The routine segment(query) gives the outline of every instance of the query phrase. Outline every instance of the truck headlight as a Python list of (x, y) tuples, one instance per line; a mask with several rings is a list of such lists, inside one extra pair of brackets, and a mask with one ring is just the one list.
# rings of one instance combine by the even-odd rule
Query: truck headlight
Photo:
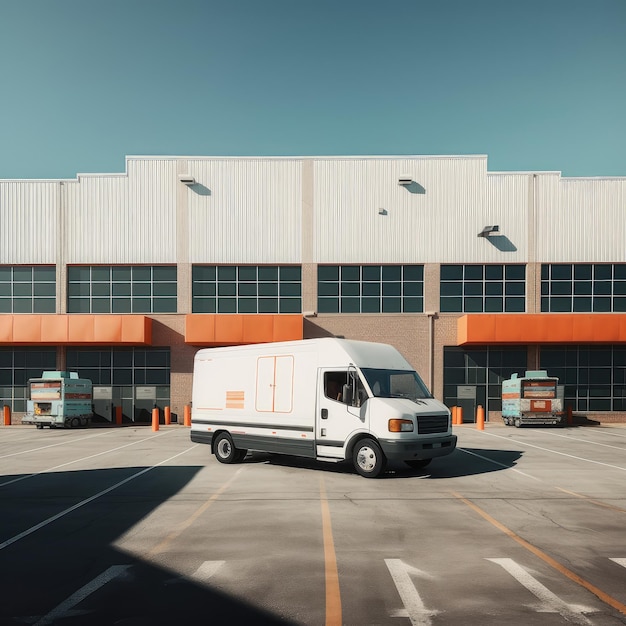
[(391, 432), (412, 432), (414, 429), (414, 425), (412, 420), (404, 419), (390, 419), (388, 422), (388, 430)]

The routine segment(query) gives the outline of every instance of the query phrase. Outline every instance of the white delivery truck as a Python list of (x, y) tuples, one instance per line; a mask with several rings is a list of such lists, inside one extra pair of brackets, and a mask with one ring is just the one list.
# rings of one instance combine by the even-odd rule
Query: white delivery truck
[(199, 350), (195, 356), (192, 401), (191, 441), (209, 444), (220, 463), (240, 462), (249, 450), (308, 457), (333, 462), (351, 459), (357, 472), (366, 477), (375, 477), (384, 471), (388, 459), (403, 461), (415, 468), (425, 467), (433, 458), (451, 454), (455, 449), (457, 437), (452, 434), (450, 412), (446, 406), (434, 399), (416, 372), (394, 347), (383, 344), (332, 338), (306, 340)]
[(29, 396), (27, 402), (27, 411), (22, 420), (22, 424), (34, 424), (40, 429), (45, 426), (54, 427), (76, 427), (89, 425), (93, 415), (92, 408), (92, 382), (88, 379), (80, 379), (77, 372), (49, 371), (44, 371), (41, 378), (35, 378), (28, 380)]

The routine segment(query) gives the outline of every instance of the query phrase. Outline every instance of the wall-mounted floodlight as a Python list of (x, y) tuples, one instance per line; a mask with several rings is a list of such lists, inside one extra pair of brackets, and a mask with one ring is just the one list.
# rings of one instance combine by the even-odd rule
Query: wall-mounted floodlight
[(499, 226), (497, 225), (493, 225), (489, 226), (485, 226), (481, 232), (476, 236), (481, 237), (487, 237), (491, 235), (492, 233), (496, 233), (499, 232)]
[(378, 210), (378, 214), (381, 215), (387, 215), (388, 213), (386, 209), (384, 208), (379, 208)]
[(317, 312), (313, 310), (309, 311), (305, 311), (301, 314), (305, 317), (317, 317)]
[(196, 184), (196, 179), (193, 177), (189, 175), (178, 175), (178, 180), (182, 183), (186, 185), (192, 185)]
[(412, 176), (408, 175), (401, 175), (398, 179), (398, 184), (402, 186), (407, 186), (412, 184), (413, 180)]

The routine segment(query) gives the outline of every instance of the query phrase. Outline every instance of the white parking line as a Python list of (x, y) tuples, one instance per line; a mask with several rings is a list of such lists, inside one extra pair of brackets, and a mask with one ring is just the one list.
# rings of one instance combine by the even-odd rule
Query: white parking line
[(413, 626), (430, 626), (432, 622), (430, 617), (438, 614), (438, 611), (427, 609), (424, 604), (420, 596), (418, 591), (411, 580), (409, 574), (413, 574), (419, 577), (426, 578), (432, 577), (418, 569), (408, 565), (399, 559), (384, 559), (402, 601), (405, 609), (393, 612), (393, 617), (408, 617)]
[(508, 558), (488, 558), (487, 560), (500, 565), (542, 602), (542, 606), (538, 612), (560, 613), (567, 621), (579, 624), (586, 625), (592, 623), (581, 613), (585, 612), (588, 613), (593, 611), (593, 609), (569, 604), (560, 599), (559, 597), (538, 581), (523, 568), (513, 560)]
[(104, 432), (77, 438), (73, 439), (65, 440), (58, 443), (52, 444), (45, 446), (4, 455), (0, 455), (0, 459), (7, 458), (41, 450), (53, 447), (64, 445), (75, 442), (80, 440), (84, 440), (109, 434), (115, 431), (112, 430)]
[(518, 444), (538, 449), (558, 455), (583, 461), (590, 463), (624, 471), (626, 471), (626, 467), (623, 467), (597, 461), (561, 452), (540, 446), (526, 442), (526, 441), (518, 439), (513, 439), (509, 437), (505, 437), (485, 431), (479, 431), (486, 435), (498, 438), (503, 439), (509, 442), (513, 441)]
[(224, 565), (225, 561), (205, 561), (198, 568), (191, 576), (192, 579), (197, 581), (204, 582), (211, 578), (220, 568)]
[(101, 587), (122, 574), (131, 566), (129, 565), (118, 565), (110, 567), (99, 576), (81, 588), (43, 617), (36, 622), (34, 626), (46, 626), (54, 623), (57, 619), (65, 617), (71, 609)]
[(618, 446), (597, 442), (592, 440), (579, 438), (552, 432), (546, 430), (545, 433), (550, 436), (564, 438), (570, 440), (582, 442), (586, 444), (594, 445), (625, 451), (624, 446)]
[(626, 558), (611, 558), (610, 560), (625, 568), (626, 568)]
[(528, 478), (538, 481), (543, 482), (538, 478), (525, 473), (515, 468), (510, 465), (503, 464), (487, 457), (483, 456), (462, 448), (457, 448), (457, 450), (476, 457), (489, 462), (506, 469), (510, 469)]
[(98, 453), (61, 464), (38, 472), (26, 475), (1, 483), (0, 482), (0, 487), (8, 485), (46, 473), (51, 472), (78, 462), (90, 459), (134, 445), (144, 442), (153, 438), (161, 436), (167, 433), (159, 433), (161, 434), (155, 435), (120, 446)]
[(146, 468), (134, 474), (106, 489), (72, 506), (7, 540), (0, 544), (0, 550), (7, 547), (55, 521), (108, 493), (150, 471), (184, 454), (197, 447), (198, 443), (177, 454), (155, 465)]

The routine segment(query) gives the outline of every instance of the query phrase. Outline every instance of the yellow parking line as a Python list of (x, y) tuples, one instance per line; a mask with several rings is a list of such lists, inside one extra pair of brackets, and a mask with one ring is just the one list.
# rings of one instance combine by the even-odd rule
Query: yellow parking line
[(581, 494), (558, 487), (556, 489), (568, 494), (587, 501), (592, 503), (598, 506), (622, 513), (626, 513), (626, 509), (602, 502)]
[(180, 534), (194, 523), (209, 507), (231, 484), (245, 467), (241, 466), (229, 480), (225, 483), (201, 506), (186, 520), (180, 524), (177, 528), (172, 531), (158, 544), (148, 552), (147, 556), (153, 556), (166, 550), (169, 546)]
[(626, 605), (617, 600), (564, 566), (560, 563), (535, 546), (529, 543), (503, 524), (491, 516), (475, 504), (456, 492), (451, 492), (454, 496), (463, 502), (487, 521), (518, 543), (523, 547), (538, 557), (557, 571), (597, 596), (600, 600), (626, 615)]
[(332, 532), (331, 520), (326, 491), (323, 476), (320, 479), (320, 496), (322, 517), (323, 537), (324, 547), (325, 569), (326, 603), (326, 618), (325, 622), (326, 626), (341, 626), (342, 622), (342, 612), (338, 572)]

